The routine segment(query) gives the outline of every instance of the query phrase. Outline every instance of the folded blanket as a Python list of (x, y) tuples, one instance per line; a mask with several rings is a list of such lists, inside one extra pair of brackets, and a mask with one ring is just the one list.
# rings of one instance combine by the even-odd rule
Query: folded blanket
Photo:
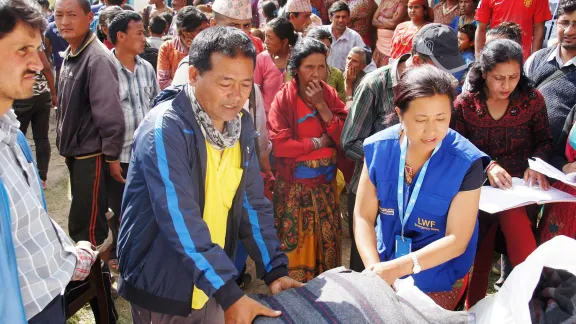
[(257, 295), (249, 296), (272, 309), (282, 311), (282, 316), (277, 318), (259, 317), (253, 323), (260, 324), (293, 323), (303, 324), (308, 323), (352, 323), (357, 324), (392, 323), (396, 324), (407, 323), (414, 324), (427, 323), (457, 324), (470, 322), (467, 312), (451, 312), (438, 307), (421, 311), (416, 309), (406, 301), (398, 297), (392, 288), (373, 272), (358, 273), (341, 267), (326, 272), (309, 282), (303, 287), (285, 291), (274, 296)]
[(544, 323), (548, 324), (565, 323), (576, 323), (576, 276), (569, 272), (564, 270), (558, 270), (545, 267), (542, 272), (541, 278), (535, 290), (529, 306), (532, 322), (537, 324)]

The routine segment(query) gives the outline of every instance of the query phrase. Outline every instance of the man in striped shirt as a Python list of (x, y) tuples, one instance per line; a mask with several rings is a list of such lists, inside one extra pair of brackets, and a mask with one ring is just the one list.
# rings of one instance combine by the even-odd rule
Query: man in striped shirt
[(0, 64), (0, 234), (0, 278), (2, 285), (0, 316), (2, 323), (64, 323), (66, 319), (64, 311), (65, 305), (63, 294), (70, 280), (85, 280), (97, 256), (89, 242), (80, 242), (75, 246), (60, 227), (48, 215), (38, 172), (26, 139), (19, 130), (19, 123), (11, 107), (15, 99), (25, 99), (32, 96), (36, 73), (43, 69), (38, 53), (41, 42), (41, 36), (46, 24), (37, 5), (29, 0), (1, 0), (0, 5), (0, 54)]

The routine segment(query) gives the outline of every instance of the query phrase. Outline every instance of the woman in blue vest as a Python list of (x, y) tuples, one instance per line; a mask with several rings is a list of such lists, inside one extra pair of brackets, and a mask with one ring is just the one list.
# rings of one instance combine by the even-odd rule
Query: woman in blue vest
[(449, 128), (453, 100), (455, 91), (453, 79), (450, 75), (430, 65), (426, 65), (405, 71), (394, 91), (395, 95), (394, 102), (400, 123), (370, 137), (364, 142), (365, 162), (359, 185), (354, 213), (354, 234), (359, 251), (366, 268), (375, 272), (391, 285), (399, 278), (412, 274), (416, 286), (445, 308), (454, 310), (466, 289), (468, 273), (473, 263), (477, 240), (477, 218), (481, 186), (485, 179), (483, 171), (490, 159), (467, 140)]

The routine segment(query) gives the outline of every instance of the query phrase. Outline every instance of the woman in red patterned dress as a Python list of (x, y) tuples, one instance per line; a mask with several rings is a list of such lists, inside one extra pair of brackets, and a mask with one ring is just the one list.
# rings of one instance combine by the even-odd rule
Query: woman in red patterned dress
[(360, 34), (365, 44), (371, 48), (374, 48), (374, 33), (375, 29), (372, 25), (372, 18), (378, 6), (376, 4), (373, 0), (347, 0), (350, 10), (350, 20), (347, 27), (354, 30)]
[(431, 11), (427, 4), (427, 0), (408, 0), (408, 15), (411, 20), (398, 24), (393, 34), (391, 52), (391, 58), (396, 59), (410, 52), (412, 48), (412, 42), (415, 34), (425, 25), (432, 21), (431, 15)]
[[(491, 186), (505, 190), (512, 189), (512, 177), (521, 178), (533, 185), (536, 181), (540, 187), (547, 191), (549, 185), (545, 176), (528, 168), (528, 159), (536, 156), (547, 162), (552, 152), (552, 141), (546, 106), (542, 95), (532, 86), (522, 70), (523, 60), (522, 49), (519, 44), (509, 40), (496, 40), (487, 44), (470, 73), (471, 91), (461, 94), (455, 101), (452, 128), (467, 138), (481, 150), (490, 156), (493, 161), (485, 170)], [(479, 243), (474, 265), (467, 302), (467, 306), (471, 307), (486, 294), (494, 247), (495, 235), (499, 226), (506, 239), (507, 253), (514, 267), (524, 261), (536, 248), (536, 243), (529, 214), (532, 205), (504, 211), (490, 216), (480, 212), (480, 228), (483, 238)]]

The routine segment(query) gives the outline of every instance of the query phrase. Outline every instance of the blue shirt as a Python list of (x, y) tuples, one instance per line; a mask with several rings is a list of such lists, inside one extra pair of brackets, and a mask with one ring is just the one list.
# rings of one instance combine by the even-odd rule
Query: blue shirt
[(54, 21), (48, 24), (45, 33), (45, 37), (49, 40), (51, 47), (51, 51), (50, 55), (56, 69), (57, 71), (62, 64), (63, 58), (58, 53), (63, 52), (68, 48), (69, 45), (67, 41), (63, 39), (58, 30)]

